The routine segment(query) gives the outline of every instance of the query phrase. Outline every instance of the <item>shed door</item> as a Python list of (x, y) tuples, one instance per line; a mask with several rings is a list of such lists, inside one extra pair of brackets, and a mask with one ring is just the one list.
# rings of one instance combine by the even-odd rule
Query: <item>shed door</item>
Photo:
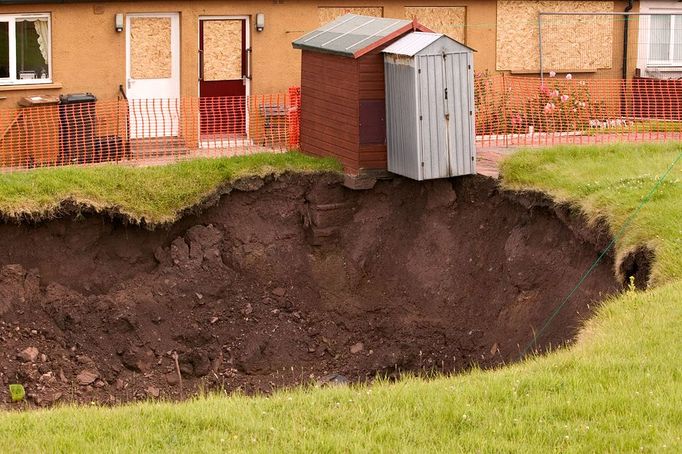
[(473, 72), (469, 53), (443, 54), (443, 60), (445, 77), (446, 117), (448, 144), (448, 158), (450, 170), (449, 174), (453, 176), (473, 173), (474, 163), (472, 159), (474, 155), (473, 150), (474, 144), (472, 140), (473, 116), (474, 107), (470, 100), (470, 82)]
[(473, 152), (472, 130), (473, 124), (473, 102), (470, 87), (471, 74), (469, 53), (446, 53), (448, 54), (418, 56), (418, 82), (420, 118), (420, 135), (422, 155), (421, 179), (443, 178), (472, 173), (474, 168), (471, 159)]
[(446, 118), (448, 106), (445, 101), (445, 72), (442, 55), (423, 55), (417, 57), (420, 131), (421, 149), (421, 158), (420, 179), (427, 179), (442, 178), (450, 176), (449, 150)]

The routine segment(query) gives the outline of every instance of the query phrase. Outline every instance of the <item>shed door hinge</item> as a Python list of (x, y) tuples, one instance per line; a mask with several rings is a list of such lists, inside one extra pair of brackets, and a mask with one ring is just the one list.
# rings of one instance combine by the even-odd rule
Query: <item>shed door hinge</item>
[(418, 69), (418, 74), (421, 74), (421, 69)]
[(424, 167), (424, 162), (421, 162), (421, 167)]
[(445, 96), (446, 101), (448, 98), (448, 90), (446, 87), (444, 90)]
[(419, 118), (420, 121), (424, 120), (423, 119), (422, 115), (420, 115)]
[(468, 69), (471, 70), (471, 65), (468, 65)]

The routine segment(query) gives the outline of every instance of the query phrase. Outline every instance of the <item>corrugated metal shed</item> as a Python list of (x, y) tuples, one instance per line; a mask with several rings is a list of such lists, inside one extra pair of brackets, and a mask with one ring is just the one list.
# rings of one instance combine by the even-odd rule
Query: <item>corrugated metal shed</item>
[(387, 43), (405, 33), (412, 30), (429, 30), (410, 20), (394, 19), (347, 14), (307, 34), (293, 42), (293, 48), (327, 53), (349, 57), (358, 58)]
[(432, 33), (411, 33), (384, 49), (386, 96), (388, 171), (419, 180), (450, 177), (475, 173), (473, 60), (472, 49), (446, 36)]

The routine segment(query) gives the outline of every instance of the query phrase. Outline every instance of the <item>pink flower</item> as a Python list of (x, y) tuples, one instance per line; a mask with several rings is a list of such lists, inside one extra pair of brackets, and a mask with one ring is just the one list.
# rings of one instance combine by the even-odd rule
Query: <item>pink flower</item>
[(566, 79), (568, 80), (572, 80), (573, 77), (572, 74), (571, 75), (570, 73), (566, 75)]
[(550, 97), (559, 97), (560, 94), (558, 90), (557, 89), (553, 90), (550, 94)]
[(522, 120), (521, 116), (517, 113), (512, 118), (512, 125), (516, 126), (520, 126), (522, 124)]
[(554, 71), (550, 71), (549, 74), (550, 77), (554, 77), (556, 76), (556, 72)]
[(547, 114), (548, 114), (554, 111), (556, 107), (554, 103), (547, 103), (544, 108), (544, 113)]
[(550, 96), (550, 91), (548, 87), (544, 85), (543, 84), (540, 88), (540, 92), (546, 96)]
[(561, 102), (565, 102), (568, 101), (569, 97), (568, 95), (564, 94), (565, 95), (561, 95)]

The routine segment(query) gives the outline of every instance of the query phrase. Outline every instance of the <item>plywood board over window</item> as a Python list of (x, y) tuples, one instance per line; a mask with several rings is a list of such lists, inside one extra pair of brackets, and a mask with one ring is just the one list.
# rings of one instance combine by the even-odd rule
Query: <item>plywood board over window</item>
[[(543, 68), (545, 72), (567, 70), (594, 70), (611, 68), (613, 63), (613, 18), (609, 16), (545, 16), (542, 21)], [(538, 20), (539, 12), (614, 12), (614, 1), (550, 1), (498, 0), (497, 5), (497, 59), (496, 66), (498, 70), (536, 71), (540, 69), (539, 56)]]
[(242, 78), (242, 20), (206, 20), (203, 24), (204, 79), (208, 81), (223, 80), (234, 80)]
[(320, 25), (322, 25), (332, 21), (340, 16), (347, 14), (353, 14), (379, 17), (383, 17), (383, 7), (318, 7), (318, 16)]
[(130, 19), (130, 55), (131, 75), (132, 79), (156, 79), (171, 78), (172, 74), (171, 33), (171, 19), (164, 17), (136, 17)]
[(435, 7), (427, 6), (421, 7), (409, 6), (405, 7), (405, 18), (416, 20), (421, 24), (438, 33), (442, 33), (464, 44), (466, 40), (465, 24), (466, 22), (466, 7), (458, 6)]

